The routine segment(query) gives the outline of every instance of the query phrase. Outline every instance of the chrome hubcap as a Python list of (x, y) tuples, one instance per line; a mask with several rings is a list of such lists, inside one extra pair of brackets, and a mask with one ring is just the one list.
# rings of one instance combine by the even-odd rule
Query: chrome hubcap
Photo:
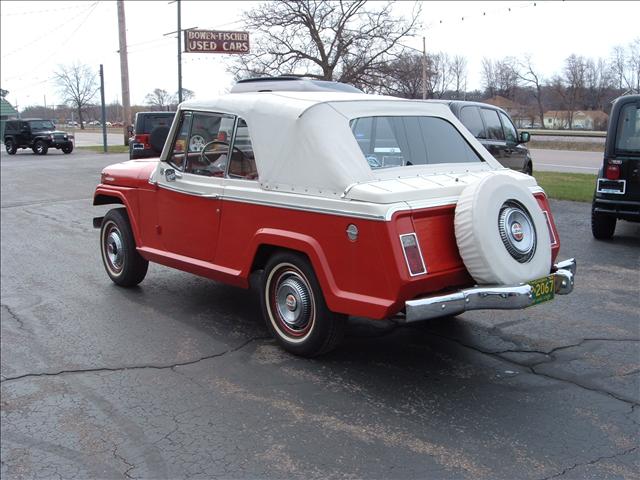
[(119, 231), (113, 227), (106, 237), (105, 244), (106, 255), (111, 268), (116, 273), (122, 270), (124, 259), (124, 252), (122, 240)]
[(535, 253), (537, 242), (536, 231), (529, 213), (523, 205), (513, 200), (509, 200), (503, 204), (500, 210), (498, 222), (499, 232), (504, 245), (507, 250), (514, 259), (521, 263), (525, 263), (531, 260)]
[(307, 286), (303, 279), (296, 274), (292, 273), (284, 278), (279, 284), (275, 293), (275, 306), (281, 319), (285, 322), (287, 326), (295, 330), (305, 329), (311, 318), (311, 301)]

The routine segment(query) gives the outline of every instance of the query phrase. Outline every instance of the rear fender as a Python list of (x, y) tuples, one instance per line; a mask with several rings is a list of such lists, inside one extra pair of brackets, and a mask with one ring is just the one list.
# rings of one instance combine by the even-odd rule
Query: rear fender
[(339, 313), (348, 313), (366, 316), (372, 316), (381, 314), (392, 304), (388, 300), (341, 290), (336, 283), (326, 256), (321, 245), (313, 237), (295, 232), (270, 228), (264, 228), (257, 231), (251, 242), (246, 263), (241, 272), (242, 278), (248, 278), (254, 264), (254, 260), (260, 248), (266, 246), (273, 248), (287, 249), (305, 254), (309, 259), (320, 284), (327, 304), (330, 310)]

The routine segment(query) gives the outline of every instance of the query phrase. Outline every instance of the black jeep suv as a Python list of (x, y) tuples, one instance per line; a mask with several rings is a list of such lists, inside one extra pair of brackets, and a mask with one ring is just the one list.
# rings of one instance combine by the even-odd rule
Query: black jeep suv
[(6, 122), (4, 138), (5, 147), (8, 154), (12, 155), (16, 153), (19, 148), (31, 148), (35, 154), (44, 155), (47, 153), (49, 148), (61, 149), (66, 155), (73, 151), (74, 145), (73, 141), (74, 137), (66, 132), (57, 130), (52, 121), (40, 119), (23, 119), (21, 120), (11, 120)]
[(135, 117), (134, 127), (132, 133), (133, 137), (129, 139), (129, 153), (130, 159), (134, 159), (155, 157), (159, 157), (161, 153), (172, 123), (175, 116), (175, 112), (159, 112), (138, 112)]
[(530, 134), (526, 132), (518, 132), (511, 118), (506, 111), (493, 105), (477, 102), (453, 100), (427, 100), (430, 102), (446, 104), (452, 112), (492, 155), (496, 160), (506, 167), (531, 175), (533, 170), (533, 163), (529, 151), (525, 145), (530, 140)]
[(591, 224), (593, 236), (597, 239), (608, 239), (612, 237), (615, 230), (617, 219), (640, 222), (640, 95), (628, 95), (620, 97), (614, 102), (609, 119), (603, 164), (599, 171), (592, 206)]

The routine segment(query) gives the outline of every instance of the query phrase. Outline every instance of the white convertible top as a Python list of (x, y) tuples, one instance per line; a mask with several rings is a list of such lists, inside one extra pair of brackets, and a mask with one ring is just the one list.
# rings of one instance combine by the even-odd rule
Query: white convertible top
[[(430, 176), (436, 174), (486, 171), (502, 167), (462, 125), (445, 105), (385, 96), (337, 92), (258, 92), (229, 94), (207, 101), (190, 101), (180, 104), (179, 109), (233, 114), (243, 118), (247, 124), (254, 151), (261, 186), (265, 189), (333, 197), (340, 196), (356, 184), (375, 182), (385, 183), (392, 179)], [(485, 161), (472, 164), (449, 163), (434, 165), (410, 166), (371, 170), (349, 126), (349, 121), (355, 117), (417, 115), (443, 117), (455, 126)], [(161, 158), (166, 159), (169, 153), (166, 148)]]

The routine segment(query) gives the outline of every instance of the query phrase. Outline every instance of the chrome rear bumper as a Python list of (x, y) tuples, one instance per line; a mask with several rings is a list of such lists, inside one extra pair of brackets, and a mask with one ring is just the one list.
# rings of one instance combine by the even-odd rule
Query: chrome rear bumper
[[(405, 302), (405, 316), (398, 320), (410, 322), (460, 314), (466, 311), (486, 309), (498, 309), (503, 310), (522, 309), (532, 305), (533, 301), (532, 287), (527, 284), (509, 286), (484, 286), (460, 290), (449, 294), (426, 297)], [(571, 293), (573, 289), (576, 270), (576, 262), (573, 258), (555, 264), (551, 274), (555, 280), (555, 294), (564, 295)]]

